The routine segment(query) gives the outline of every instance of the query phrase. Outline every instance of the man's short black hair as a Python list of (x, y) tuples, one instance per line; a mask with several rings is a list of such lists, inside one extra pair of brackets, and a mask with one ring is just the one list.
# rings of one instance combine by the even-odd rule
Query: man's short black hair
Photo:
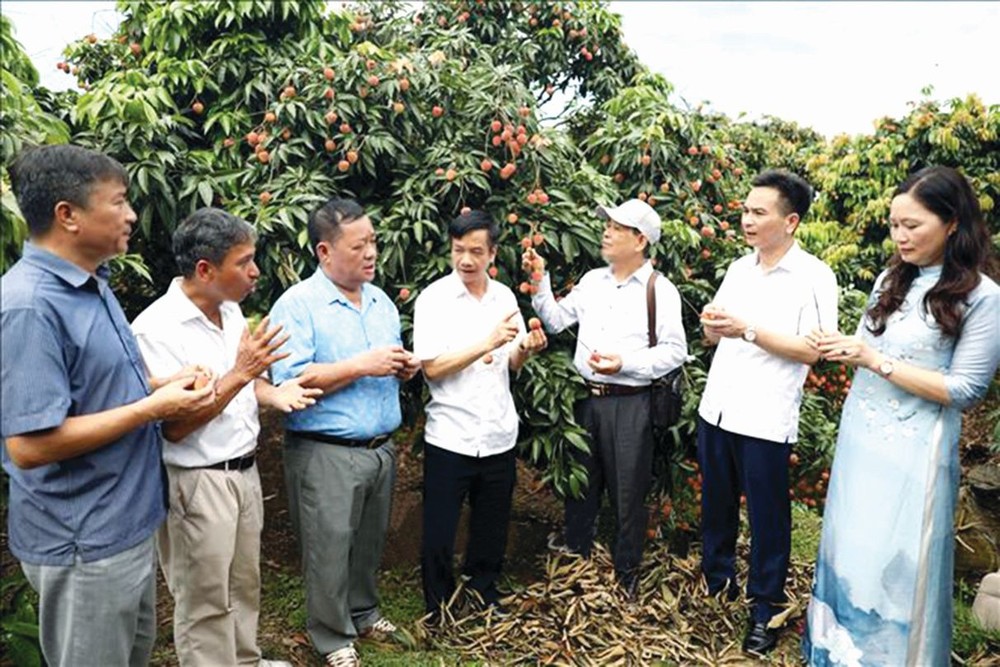
[(93, 187), (100, 182), (117, 181), (128, 187), (128, 176), (121, 164), (107, 155), (75, 145), (65, 144), (29, 148), (22, 152), (9, 168), (12, 189), (15, 194), (20, 210), (26, 221), (32, 238), (42, 236), (49, 231), (54, 220), (56, 205), (63, 200), (81, 208), (87, 208)]
[(767, 170), (757, 175), (752, 181), (753, 187), (769, 187), (777, 190), (784, 206), (785, 216), (793, 212), (798, 214), (800, 220), (804, 218), (810, 207), (813, 196), (812, 187), (802, 177), (784, 170)]
[(488, 213), (480, 209), (476, 209), (460, 214), (451, 221), (448, 229), (451, 239), (459, 239), (473, 231), (484, 229), (488, 231), (488, 244), (491, 249), (497, 246), (500, 233), (499, 226)]
[(342, 225), (350, 223), (365, 216), (365, 212), (359, 203), (354, 200), (345, 198), (332, 198), (310, 214), (307, 227), (310, 245), (315, 249), (321, 241), (334, 243), (340, 235), (342, 230)]
[(239, 245), (256, 241), (256, 232), (249, 223), (221, 209), (206, 207), (195, 211), (178, 226), (173, 235), (173, 253), (180, 273), (185, 277), (193, 277), (198, 261), (203, 259), (216, 266), (220, 266), (232, 248)]

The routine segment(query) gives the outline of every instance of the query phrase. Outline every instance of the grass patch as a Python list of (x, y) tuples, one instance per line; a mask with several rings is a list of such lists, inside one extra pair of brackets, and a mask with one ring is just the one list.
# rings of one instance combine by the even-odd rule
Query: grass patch
[(813, 563), (817, 557), (822, 529), (822, 519), (816, 511), (801, 503), (792, 502), (792, 523), (791, 558), (796, 561)]
[(954, 599), (954, 617), (952, 641), (952, 648), (953, 652), (972, 664), (977, 664), (980, 659), (1000, 654), (1000, 631), (988, 630), (981, 627), (972, 612), (972, 606), (976, 593), (977, 587), (959, 579), (956, 583)]

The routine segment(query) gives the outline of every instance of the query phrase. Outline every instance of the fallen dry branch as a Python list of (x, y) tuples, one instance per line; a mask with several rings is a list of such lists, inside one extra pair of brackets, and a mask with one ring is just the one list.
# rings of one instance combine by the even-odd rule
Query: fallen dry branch
[[(425, 619), (415, 627), (414, 641), (489, 664), (527, 663), (556, 666), (678, 664), (689, 665), (750, 664), (755, 662), (741, 652), (740, 645), (747, 620), (746, 602), (709, 596), (700, 575), (697, 552), (683, 559), (662, 549), (647, 551), (637, 600), (630, 602), (615, 581), (611, 559), (605, 548), (596, 547), (590, 560), (554, 550), (544, 555), (544, 578), (503, 599), (503, 614), (493, 609), (480, 610), (472, 595), (460, 589), (437, 620)], [(806, 603), (812, 574), (810, 566), (793, 562), (790, 573), (784, 631), (778, 649), (767, 661), (777, 664), (798, 664), (799, 623)], [(740, 578), (745, 581), (746, 545), (740, 545)]]

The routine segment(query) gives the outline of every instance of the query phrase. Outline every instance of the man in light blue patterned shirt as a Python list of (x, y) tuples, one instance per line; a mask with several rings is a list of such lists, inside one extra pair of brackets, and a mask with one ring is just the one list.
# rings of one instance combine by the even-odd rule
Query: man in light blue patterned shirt
[(311, 214), (307, 231), (320, 266), (312, 276), (288, 289), (274, 304), (270, 321), (283, 326), (290, 339), (283, 349), (291, 354), (270, 367), (275, 384), (305, 374), (304, 385), (322, 389), (324, 394), (315, 405), (286, 417), (285, 472), (291, 519), (302, 550), (307, 601), (307, 627), (313, 644), (331, 666), (348, 666), (360, 664), (352, 642), (359, 637), (390, 634), (396, 627), (379, 613), (376, 578), (388, 523), (395, 468), (395, 450), (389, 435), (400, 425), (399, 384), (413, 377), (420, 368), (419, 361), (402, 347), (399, 313), (389, 297), (369, 282), (374, 278), (377, 254), (374, 227), (362, 208), (352, 200), (332, 199)]

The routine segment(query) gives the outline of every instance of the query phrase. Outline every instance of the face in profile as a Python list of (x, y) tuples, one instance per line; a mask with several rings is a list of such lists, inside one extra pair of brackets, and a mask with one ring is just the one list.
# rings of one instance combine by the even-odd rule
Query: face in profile
[(82, 206), (73, 205), (72, 219), (77, 226), (77, 248), (84, 256), (98, 264), (127, 251), (132, 228), (137, 218), (128, 200), (126, 187), (123, 182), (115, 179), (96, 182), (92, 185), (86, 205)]
[(483, 284), (487, 279), (486, 271), (495, 258), (496, 249), (490, 245), (489, 232), (485, 229), (476, 229), (468, 232), (459, 238), (451, 238), (451, 261), (454, 269), (467, 287), (471, 287)]
[(943, 263), (946, 245), (949, 236), (955, 228), (957, 223), (944, 221), (909, 193), (904, 193), (895, 197), (891, 204), (889, 220), (891, 238), (896, 245), (903, 261), (919, 267), (935, 266)]
[(227, 301), (240, 302), (254, 291), (260, 272), (255, 262), (255, 242), (246, 242), (232, 247), (227, 253), (221, 264), (210, 268), (212, 284), (221, 299)]
[(365, 283), (374, 280), (377, 255), (377, 250), (375, 230), (368, 216), (363, 216), (350, 222), (340, 224), (340, 233), (334, 242), (321, 241), (321, 245), (327, 246), (327, 260), (324, 265), (324, 269), (336, 285), (352, 290), (358, 289)]
[(787, 205), (776, 188), (761, 186), (752, 189), (744, 202), (741, 222), (746, 242), (749, 246), (765, 252), (782, 247), (793, 235), (798, 223), (798, 215), (786, 210)]
[(605, 224), (601, 242), (601, 254), (605, 261), (612, 264), (643, 254), (643, 237), (636, 229), (608, 219)]

